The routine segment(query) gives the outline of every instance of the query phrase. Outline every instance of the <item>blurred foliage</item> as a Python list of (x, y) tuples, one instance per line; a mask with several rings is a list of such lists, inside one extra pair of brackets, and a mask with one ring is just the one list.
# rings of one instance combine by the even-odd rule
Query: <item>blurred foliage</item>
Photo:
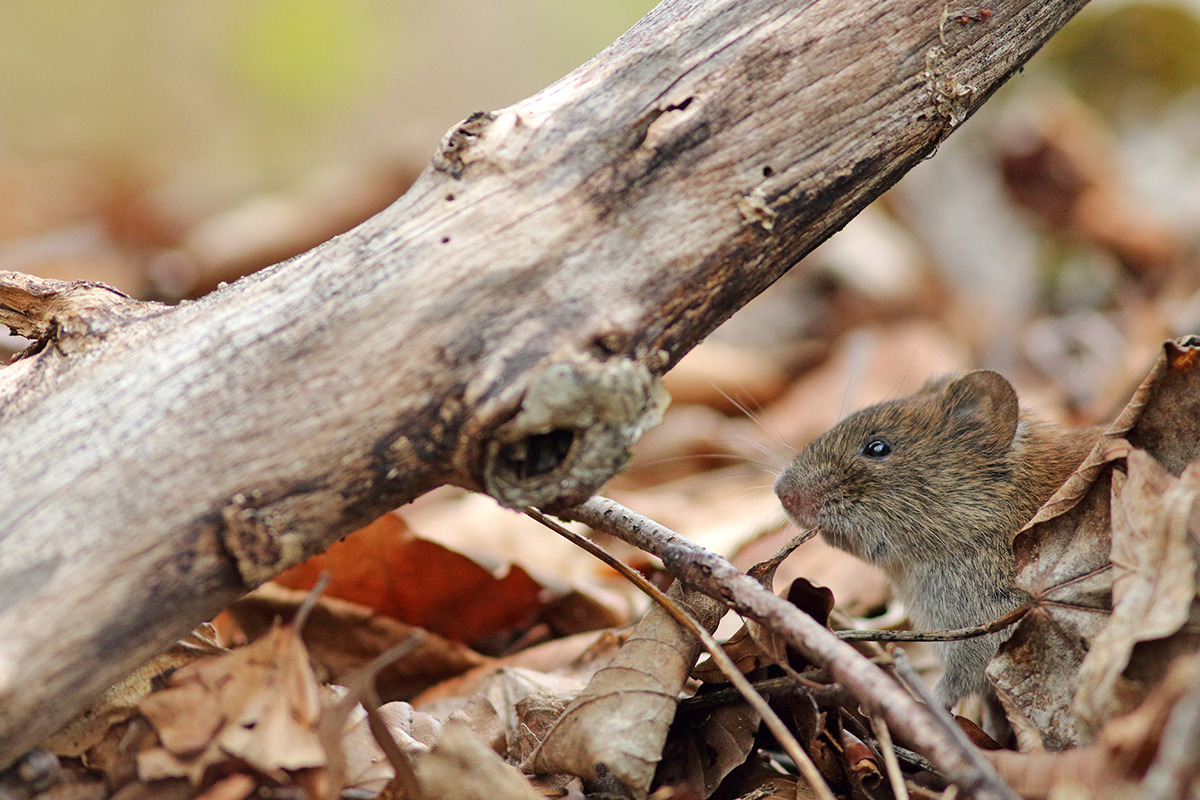
[(1190, 8), (1174, 3), (1137, 3), (1095, 9), (1090, 13), (1082, 13), (1049, 42), (1044, 52), (1046, 62), (1059, 68), (1067, 81), (1083, 100), (1108, 116), (1135, 115), (1154, 110), (1200, 87), (1200, 20)]
[(331, 161), (361, 161), (365, 153), (394, 158), (407, 148), (430, 153), (444, 130), (476, 109), (495, 108), (539, 90), (601, 50), (654, 4), (648, 0), (211, 0), (204, 3), (162, 3), (155, 0), (118, 0), (97, 5), (59, 0), (0, 0), (0, 153), (19, 159), (67, 159), (125, 175), (135, 182), (169, 186), (184, 201), (216, 208), (259, 191), (290, 191)]
[(232, 76), (254, 91), (257, 99), (285, 109), (323, 108), (345, 102), (346, 97), (359, 95), (379, 73), (387, 48), (403, 37), (403, 26), (387, 16), (388, 5), (372, 0), (252, 0), (226, 9), (227, 17), (221, 33), (232, 41), (228, 51)]

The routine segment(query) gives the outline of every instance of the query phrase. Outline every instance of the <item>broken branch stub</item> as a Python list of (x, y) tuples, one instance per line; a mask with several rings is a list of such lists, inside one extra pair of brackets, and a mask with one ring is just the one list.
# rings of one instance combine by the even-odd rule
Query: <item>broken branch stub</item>
[(98, 343), (113, 329), (128, 322), (147, 317), (166, 310), (162, 304), (136, 301), (122, 292), (99, 282), (85, 281), (69, 282), (42, 278), (0, 269), (0, 324), (8, 327), (13, 334), (33, 340), (37, 343), (52, 342), (61, 352), (68, 353)]
[(532, 374), (516, 417), (497, 428), (494, 437), (488, 442), (483, 474), (485, 490), (502, 504), (516, 509), (536, 505), (545, 497), (547, 484), (554, 486), (553, 503), (582, 502), (627, 463), (632, 446), (646, 429), (658, 423), (670, 398), (659, 381), (642, 365), (621, 358), (598, 362), (580, 359), (552, 361)]
[(0, 491), (0, 764), (8, 763), (124, 675), (250, 588), (397, 506), (445, 482), (487, 491), (503, 503), (553, 508), (587, 496), (625, 463), (630, 445), (661, 409), (656, 379), (700, 340), (923, 158), (1083, 4), (1083, 0), (1011, 0), (987, 18), (946, 21), (937, 1), (667, 0), (599, 56), (545, 90), (508, 108), (475, 115), (450, 131), (432, 163), (404, 197), (374, 218), (310, 251), (180, 307), (135, 306), (146, 314), (109, 315), (103, 338), (84, 348), (51, 346), (0, 371), (0, 474), (19, 477)]

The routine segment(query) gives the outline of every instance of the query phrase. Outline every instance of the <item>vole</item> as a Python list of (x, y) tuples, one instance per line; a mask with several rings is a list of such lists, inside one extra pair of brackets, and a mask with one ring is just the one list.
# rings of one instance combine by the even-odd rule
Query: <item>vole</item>
[[(996, 619), (1029, 599), (1014, 583), (1013, 536), (1085, 458), (1102, 429), (1065, 429), (1040, 421), (1020, 408), (1014, 387), (997, 372), (981, 370), (933, 380), (913, 395), (871, 406), (852, 414), (809, 444), (779, 476), (773, 488), (788, 514), (800, 526), (817, 528), (827, 542), (883, 569), (918, 629), (937, 630), (972, 626)], [(967, 694), (990, 694), (983, 671), (1006, 634), (936, 644), (944, 671), (934, 693), (948, 708)]]

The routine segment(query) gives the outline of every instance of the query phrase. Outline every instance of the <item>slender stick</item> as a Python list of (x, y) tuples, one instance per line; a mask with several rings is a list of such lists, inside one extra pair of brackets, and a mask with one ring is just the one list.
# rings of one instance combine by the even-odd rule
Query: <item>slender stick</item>
[(408, 797), (420, 797), (419, 783), (410, 761), (391, 733), (378, 711), (380, 704), (375, 682), (380, 671), (403, 658), (423, 644), (427, 638), (424, 630), (418, 630), (378, 656), (354, 676), (347, 686), (347, 694), (322, 715), (318, 728), (318, 734), (330, 760), (328, 800), (336, 800), (345, 787), (346, 759), (342, 743), (346, 723), (355, 707), (361, 702), (367, 714), (369, 729), (394, 770), (392, 782), (402, 787)]
[[(897, 647), (893, 653), (893, 665), (897, 674), (914, 694), (923, 701), (924, 707), (947, 737), (956, 743), (962, 752), (968, 757), (975, 768), (986, 771), (993, 769), (971, 743), (966, 734), (950, 713), (933, 695), (912, 666), (903, 649)], [(1016, 798), (1016, 794), (1012, 792), (1011, 797)]]
[(940, 631), (898, 631), (876, 630), (848, 630), (835, 632), (836, 637), (844, 641), (934, 642), (943, 641), (955, 641), (973, 638), (996, 632), (1016, 623), (1032, 608), (1032, 604), (1025, 604), (996, 619), (980, 625)]
[(900, 767), (889, 729), (886, 722), (881, 716), (871, 715), (871, 721), (872, 727), (880, 747), (895, 800), (908, 800), (909, 796)]
[(802, 775), (821, 800), (836, 800), (835, 796), (808, 754), (765, 700), (739, 670), (725, 651), (698, 622), (640, 574), (592, 541), (565, 528), (535, 509), (526, 509), (526, 514), (575, 544), (616, 570), (658, 603), (682, 625), (688, 629), (701, 641), (716, 665), (760, 716), (784, 749), (797, 765)]
[(606, 498), (594, 497), (585, 503), (560, 512), (559, 516), (578, 521), (630, 543), (659, 557), (673, 575), (703, 592), (730, 604), (733, 608), (770, 626), (812, 661), (824, 667), (872, 713), (883, 717), (891, 727), (933, 762), (964, 794), (983, 800), (1015, 800), (1016, 796), (991, 766), (973, 759), (970, 744), (959, 742), (941, 727), (929, 709), (917, 704), (907, 692), (875, 665), (799, 609), (770, 592), (723, 558)]

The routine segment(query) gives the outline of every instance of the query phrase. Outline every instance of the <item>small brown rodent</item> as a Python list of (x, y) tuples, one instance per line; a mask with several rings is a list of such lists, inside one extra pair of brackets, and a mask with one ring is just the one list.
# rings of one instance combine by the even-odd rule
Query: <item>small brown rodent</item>
[[(972, 626), (996, 619), (1029, 599), (1014, 583), (1013, 536), (1084, 459), (1102, 429), (1065, 429), (1040, 421), (1020, 409), (1016, 392), (1008, 381), (996, 372), (982, 370), (933, 380), (912, 396), (881, 403), (854, 413), (809, 444), (777, 479), (774, 490), (788, 513), (802, 527), (816, 527), (827, 542), (884, 569), (917, 628), (937, 630)], [(968, 694), (988, 692), (984, 669), (1006, 634), (1002, 633), (936, 645), (944, 671), (934, 693), (947, 707)]]

